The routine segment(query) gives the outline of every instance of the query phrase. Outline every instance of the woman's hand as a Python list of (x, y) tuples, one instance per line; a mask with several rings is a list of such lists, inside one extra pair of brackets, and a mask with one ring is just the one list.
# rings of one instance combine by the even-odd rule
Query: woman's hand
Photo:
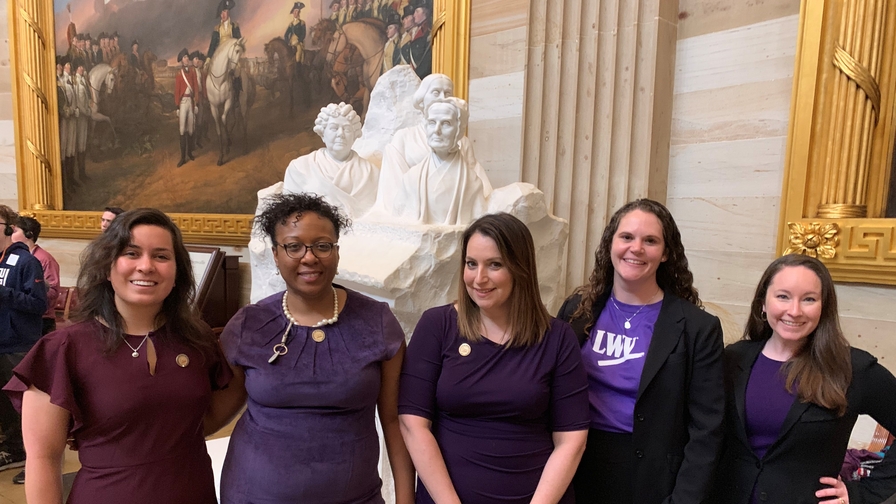
[(824, 485), (828, 485), (832, 488), (827, 488), (820, 490), (815, 493), (816, 497), (820, 499), (820, 504), (849, 504), (849, 498), (846, 486), (840, 478), (822, 477), (819, 481)]

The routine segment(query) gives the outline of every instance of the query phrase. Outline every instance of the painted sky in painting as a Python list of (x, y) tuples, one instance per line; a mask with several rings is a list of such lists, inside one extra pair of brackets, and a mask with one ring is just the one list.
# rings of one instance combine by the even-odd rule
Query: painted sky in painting
[[(102, 30), (109, 33), (118, 31), (121, 36), (119, 43), (123, 52), (130, 52), (130, 42), (135, 39), (140, 42), (141, 50), (151, 49), (160, 59), (165, 59), (173, 64), (177, 54), (184, 47), (190, 50), (207, 51), (212, 30), (219, 20), (216, 16), (218, 0), (110, 0), (98, 8), (97, 3), (105, 0), (54, 0), (56, 43), (57, 53), (63, 54), (68, 51), (66, 32), (69, 22), (74, 22), (78, 33), (88, 33), (95, 38)], [(236, 5), (230, 16), (240, 25), (243, 37), (248, 40), (247, 57), (263, 57), (263, 44), (275, 37), (282, 37), (286, 27), (291, 18), (290, 11), (294, 1), (246, 0), (236, 0)], [(306, 6), (302, 13), (302, 18), (310, 27), (318, 21), (329, 0), (303, 0)], [(71, 14), (67, 11), (70, 4)]]

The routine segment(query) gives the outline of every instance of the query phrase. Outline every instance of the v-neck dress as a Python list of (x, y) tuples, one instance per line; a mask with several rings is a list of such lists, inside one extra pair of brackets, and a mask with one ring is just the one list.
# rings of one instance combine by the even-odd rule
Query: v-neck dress
[[(49, 395), (51, 403), (71, 412), (71, 433), (82, 467), (75, 478), (68, 504), (123, 503), (136, 504), (179, 503), (216, 504), (213, 472), (203, 436), (203, 418), (210, 403), (212, 391), (224, 388), (233, 376), (221, 353), (204, 358), (199, 351), (174, 341), (165, 327), (149, 335), (158, 356), (154, 375), (150, 373), (144, 343), (137, 358), (132, 356), (133, 350), (123, 343), (113, 354), (105, 355), (96, 334), (109, 329), (93, 320), (76, 324), (44, 336), (13, 371), (15, 375), (3, 389), (20, 410), (22, 395), (31, 385)], [(142, 337), (129, 336), (128, 341), (135, 348), (142, 341)], [(189, 363), (182, 368), (183, 359), (186, 355)]]
[(345, 288), (347, 295), (345, 303), (336, 323), (322, 327), (324, 340), (313, 339), (314, 327), (291, 326), (287, 343), (288, 351), (272, 363), (267, 362), (289, 324), (281, 308), (282, 292), (240, 310), (228, 324), (220, 337), (228, 362), (244, 368), (248, 395), (247, 409), (234, 428), (223, 468), (221, 487), (222, 503), (234, 504), (353, 503), (382, 503), (381, 482), (377, 470), (379, 442), (375, 424), (375, 408), (380, 391), (382, 362), (395, 356), (404, 340), (402, 329), (387, 305)]

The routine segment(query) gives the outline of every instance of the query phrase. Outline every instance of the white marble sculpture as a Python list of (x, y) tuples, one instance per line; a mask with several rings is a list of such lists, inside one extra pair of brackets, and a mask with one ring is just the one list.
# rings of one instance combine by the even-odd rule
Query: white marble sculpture
[(290, 161), (284, 176), (283, 191), (295, 193), (302, 192), (312, 192), (324, 196), (327, 200), (343, 209), (348, 216), (353, 218), (364, 214), (372, 207), (376, 200), (379, 176), (379, 169), (352, 150), (352, 145), (360, 135), (361, 129), (360, 118), (350, 105), (343, 103), (323, 107), (315, 121), (314, 131), (324, 140), (325, 147)]
[(409, 166), (406, 160), (387, 154), (383, 160), (379, 192), (375, 208), (365, 219), (373, 221), (431, 225), (466, 225), (485, 212), (492, 187), (483, 169), (472, 155), (465, 157), (460, 151), (460, 142), (464, 137), (468, 120), (467, 103), (456, 97), (446, 97), (429, 101), (424, 112), (424, 128), (427, 145), (426, 155), (416, 163)]
[[(425, 133), (422, 116), (411, 104), (419, 78), (405, 66), (398, 66), (382, 75), (373, 91), (362, 138), (355, 142), (354, 150), (373, 161), (383, 154), (380, 191), (384, 190), (383, 177), (398, 165), (402, 182), (412, 181), (416, 183), (388, 186), (390, 192), (402, 191), (401, 201), (393, 200), (404, 211), (412, 207), (418, 216), (424, 200), (420, 195), (424, 192), (433, 196), (433, 208), (439, 208), (438, 213), (456, 217), (444, 220), (430, 217), (409, 219), (402, 222), (395, 218), (380, 219), (376, 213), (379, 203), (366, 215), (355, 217), (352, 229), (340, 237), (340, 264), (336, 282), (388, 303), (409, 336), (423, 311), (431, 307), (452, 302), (457, 296), (457, 285), (460, 268), (460, 238), (467, 224), (481, 214), (505, 211), (521, 219), (530, 228), (535, 243), (539, 280), (543, 300), (550, 310), (557, 309), (566, 294), (558, 283), (565, 275), (565, 254), (568, 231), (567, 222), (549, 214), (542, 192), (531, 184), (517, 183), (492, 190), (484, 171), (478, 164), (466, 138), (434, 148), (426, 141), (426, 155), (410, 165), (405, 157), (391, 162), (389, 151), (404, 151), (411, 131), (406, 126), (415, 116), (420, 124), (413, 127)], [(271, 257), (271, 244), (261, 238), (253, 238), (250, 247), (253, 302), (285, 288)], [(441, 193), (443, 185), (466, 187), (467, 183), (445, 182), (430, 178), (447, 160), (456, 174), (460, 173), (450, 163), (467, 166), (466, 175), (482, 186), (481, 196), (471, 200), (456, 196), (456, 191), (450, 191), (447, 197)], [(429, 111), (439, 113), (457, 109), (458, 101), (449, 100), (453, 105), (445, 105), (444, 91), (435, 91), (442, 103)], [(281, 191), (278, 184), (259, 191), (259, 211), (263, 204), (262, 197)], [(458, 122), (457, 133), (465, 131), (466, 118), (451, 112)], [(450, 198), (458, 204), (445, 210), (443, 200)], [(395, 142), (401, 130), (404, 138)]]
[[(424, 121), (420, 120), (412, 126), (398, 130), (383, 151), (383, 164), (388, 163), (409, 168), (423, 161), (430, 153), (430, 147)], [(454, 85), (448, 76), (441, 74), (431, 74), (423, 79), (413, 95), (413, 107), (423, 113), (433, 101), (440, 100), (454, 96)], [(459, 141), (459, 147), (462, 154), (469, 164), (475, 163), (475, 158), (471, 144), (467, 137), (463, 136)]]

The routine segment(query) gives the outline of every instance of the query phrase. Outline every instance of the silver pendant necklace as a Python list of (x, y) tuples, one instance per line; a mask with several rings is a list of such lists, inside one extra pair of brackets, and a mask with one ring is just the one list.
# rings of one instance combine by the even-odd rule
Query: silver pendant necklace
[(144, 344), (148, 338), (149, 332), (144, 337), (141, 342), (137, 347), (133, 347), (127, 340), (125, 335), (122, 335), (122, 339), (126, 344), (132, 351), (132, 357), (136, 358), (139, 357), (138, 351)]
[[(282, 310), (289, 322), (286, 329), (283, 334), (280, 342), (273, 347), (273, 353), (268, 362), (272, 364), (279, 357), (286, 354), (288, 351), (287, 342), (290, 330), (293, 325), (300, 325), (292, 315), (288, 308), (287, 300), (289, 291), (285, 291), (282, 300)], [(335, 287), (331, 286), (333, 294), (334, 304), (333, 318), (323, 319), (310, 327), (317, 328), (336, 323), (339, 317), (338, 306), (338, 296)], [(313, 333), (312, 338), (317, 342), (322, 342), (325, 338), (323, 330), (318, 329)]]
[(625, 320), (624, 325), (623, 323), (625, 329), (632, 329), (631, 320), (641, 312), (647, 305), (651, 304), (653, 300), (656, 296), (662, 289), (658, 289), (657, 293), (654, 294), (646, 304), (640, 306), (640, 308), (630, 317), (625, 317), (625, 313), (619, 307), (614, 298), (615, 296), (611, 294), (610, 299), (616, 309), (622, 316)]

